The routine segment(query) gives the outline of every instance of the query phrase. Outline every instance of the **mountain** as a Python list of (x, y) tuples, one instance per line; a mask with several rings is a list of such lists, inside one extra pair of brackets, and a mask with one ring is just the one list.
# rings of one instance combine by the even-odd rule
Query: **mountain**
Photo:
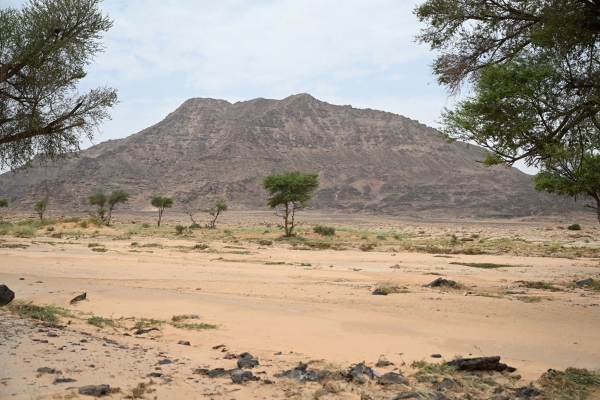
[(435, 130), (408, 118), (387, 112), (334, 105), (320, 101), (307, 94), (298, 94), (281, 100), (257, 99), (232, 104), (226, 101), (206, 98), (189, 99), (159, 123), (123, 139), (106, 141), (83, 151), (61, 167), (36, 167), (24, 172), (0, 174), (0, 197), (6, 197), (19, 209), (30, 209), (36, 198), (49, 196), (54, 208), (69, 210), (85, 210), (87, 196), (99, 190), (125, 189), (132, 194), (130, 203), (119, 209), (150, 210), (149, 200), (152, 195), (172, 196), (179, 209), (205, 207), (219, 199), (227, 201), (232, 208), (265, 209), (266, 192), (261, 188), (261, 180), (270, 173), (291, 170), (319, 173), (321, 185), (311, 204), (314, 209), (359, 211), (411, 215), (498, 217), (556, 214), (575, 209), (572, 201), (534, 192), (531, 177), (514, 168), (497, 167), (486, 168), (476, 161), (482, 160), (483, 149), (458, 142), (447, 144)]

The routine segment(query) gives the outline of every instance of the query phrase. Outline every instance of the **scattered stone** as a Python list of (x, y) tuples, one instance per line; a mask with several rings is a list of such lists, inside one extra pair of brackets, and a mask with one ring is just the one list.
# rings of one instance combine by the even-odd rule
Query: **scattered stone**
[(443, 378), (443, 379), (438, 385), (438, 390), (445, 390), (453, 388), (455, 384), (453, 380), (449, 378)]
[(276, 356), (282, 355), (282, 352), (280, 351), (273, 354)]
[(232, 370), (226, 370), (223, 368), (216, 368), (214, 369), (207, 372), (209, 373), (205, 374), (210, 378), (216, 378), (218, 377), (230, 375), (231, 371)]
[(21, 278), (18, 280), (25, 280), (25, 278)]
[(111, 339), (103, 338), (104, 340), (107, 344), (118, 345), (118, 341), (117, 343), (116, 341)]
[(220, 345), (214, 346), (213, 345), (212, 349), (217, 350), (221, 348), (223, 348), (227, 346), (223, 344)]
[[(456, 359), (448, 362), (447, 365), (456, 367), (458, 370), (471, 371), (477, 370), (482, 371), (486, 370), (489, 371), (499, 371), (506, 370), (509, 368), (506, 364), (502, 364), (499, 362), (501, 357), (499, 356), (495, 356), (491, 357), (465, 358)], [(517, 370), (512, 368), (510, 369)]]
[(70, 383), (75, 382), (77, 381), (71, 378), (55, 378), (53, 382), (54, 385), (64, 383)]
[(591, 278), (586, 278), (588, 279), (579, 280), (581, 281), (576, 282), (576, 285), (580, 288), (581, 288), (594, 282), (595, 281)]
[(392, 399), (392, 400), (411, 399), (409, 398), (432, 400), (449, 400), (443, 393), (439, 392), (409, 392), (405, 393), (402, 393)]
[(47, 333), (47, 336), (50, 337), (58, 337), (58, 334), (54, 333), (56, 332), (51, 332), (51, 331)]
[(91, 396), (95, 397), (99, 397), (103, 395), (111, 393), (110, 386), (105, 384), (100, 384), (102, 385), (90, 385), (82, 387), (81, 386), (78, 390), (79, 394)]
[(533, 387), (523, 387), (516, 390), (515, 395), (518, 398), (524, 398), (528, 399), (534, 397), (539, 396), (543, 394), (543, 392)]
[(83, 293), (83, 294), (77, 296), (73, 298), (70, 302), (70, 304), (74, 304), (80, 301), (85, 300), (86, 300), (86, 297), (87, 293)]
[(230, 376), (234, 384), (243, 384), (244, 382), (251, 381), (256, 381), (260, 380), (260, 378), (253, 375), (251, 371), (244, 371), (241, 369), (235, 369), (231, 371)]
[(441, 354), (433, 354), (429, 357), (434, 358), (442, 358)]
[(38, 373), (55, 374), (62, 374), (62, 372), (53, 368), (47, 367), (40, 367), (42, 368), (38, 368), (37, 371)]
[(363, 363), (359, 363), (352, 367), (349, 371), (347, 375), (347, 379), (356, 381), (361, 384), (367, 383), (367, 377), (373, 380), (373, 373), (370, 367), (367, 366)]
[(148, 374), (147, 373), (147, 377), (153, 378), (152, 377), (158, 378), (163, 376), (163, 374), (161, 373), (156, 372), (152, 372)]
[(264, 382), (264, 384), (269, 384), (269, 385), (273, 384), (273, 381), (269, 380), (270, 379), (266, 379), (262, 382)]
[(159, 331), (159, 329), (155, 327), (147, 329), (139, 329), (133, 334), (136, 335), (145, 334), (150, 332), (153, 331)]
[(165, 359), (158, 361), (159, 362), (155, 365), (163, 365), (172, 364), (172, 360), (165, 358)]
[(401, 269), (401, 266), (399, 264), (395, 264), (395, 265), (389, 267), (389, 268), (394, 269)]
[(15, 297), (15, 293), (6, 286), (6, 285), (2, 284), (1, 286), (0, 284), (0, 306), (3, 306), (8, 304), (13, 301)]
[(48, 340), (41, 340), (38, 342), (46, 344), (49, 343)]
[(453, 287), (457, 285), (457, 282), (452, 280), (448, 280), (440, 277), (436, 279), (430, 283), (426, 285), (423, 286), (425, 287)]
[(307, 371), (307, 364), (300, 364), (290, 370), (284, 371), (283, 373), (274, 375), (277, 377), (285, 377), (296, 380), (300, 382), (319, 382), (319, 376), (317, 372), (313, 371)]
[(383, 367), (391, 366), (395, 365), (391, 362), (385, 359), (381, 359), (376, 363), (375, 367), (381, 368)]
[(238, 368), (242, 369), (246, 368), (251, 369), (259, 365), (259, 361), (254, 356), (247, 352), (243, 352), (239, 357), (237, 362)]
[(95, 365), (93, 364), (88, 365), (89, 368), (95, 368)]
[(407, 378), (400, 374), (393, 372), (388, 372), (380, 377), (377, 382), (381, 385), (402, 384), (403, 384), (408, 386), (410, 382)]
[(189, 341), (185, 341), (181, 340), (178, 343), (178, 344), (188, 346), (190, 346), (190, 342)]

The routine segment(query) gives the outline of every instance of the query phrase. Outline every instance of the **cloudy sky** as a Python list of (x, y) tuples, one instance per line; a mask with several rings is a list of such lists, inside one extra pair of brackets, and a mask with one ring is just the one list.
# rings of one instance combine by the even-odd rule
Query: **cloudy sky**
[[(411, 0), (104, 0), (100, 6), (115, 22), (105, 38), (106, 51), (97, 56), (84, 83), (84, 88), (105, 85), (118, 88), (120, 103), (112, 112), (112, 120), (104, 125), (96, 138), (96, 142), (128, 136), (158, 122), (187, 99), (193, 97), (210, 97), (224, 99), (232, 102), (259, 97), (281, 99), (293, 94), (306, 92), (321, 100), (336, 104), (349, 104), (355, 107), (378, 109), (400, 114), (434, 127), (444, 106), (450, 106), (452, 102), (430, 73), (429, 65), (434, 56), (427, 46), (415, 44), (414, 37), (422, 27), (412, 12), (419, 1)], [(0, 0), (7, 5), (19, 8), (23, 0)]]

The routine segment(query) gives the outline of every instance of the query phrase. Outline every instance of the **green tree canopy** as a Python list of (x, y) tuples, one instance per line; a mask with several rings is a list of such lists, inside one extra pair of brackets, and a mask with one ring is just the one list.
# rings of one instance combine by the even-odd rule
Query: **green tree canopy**
[(302, 173), (298, 171), (294, 171), (281, 174), (272, 174), (263, 179), (263, 187), (268, 191), (270, 196), (267, 200), (267, 205), (273, 209), (283, 206), (283, 214), (276, 214), (284, 218), (284, 230), (287, 237), (292, 235), (295, 224), (295, 212), (306, 206), (308, 202), (312, 197), (314, 192), (319, 187), (318, 174), (314, 173)]
[(600, 154), (586, 152), (582, 154), (575, 152), (564, 152), (543, 165), (543, 170), (534, 177), (535, 189), (541, 191), (577, 198), (579, 196), (586, 197), (594, 200), (595, 204), (590, 206), (596, 210), (599, 222), (600, 222)]
[(88, 201), (90, 205), (97, 205), (98, 209), (94, 212), (88, 211), (92, 216), (100, 218), (105, 223), (109, 225), (112, 217), (112, 213), (116, 205), (125, 203), (129, 200), (130, 194), (122, 189), (116, 189), (108, 196), (101, 192), (96, 193), (88, 197)]
[(222, 201), (219, 201), (209, 208), (205, 209), (204, 212), (206, 212), (212, 216), (213, 216), (210, 227), (215, 229), (217, 219), (222, 212), (227, 211), (228, 207), (226, 203)]
[(103, 48), (101, 41), (103, 34), (112, 26), (112, 22), (99, 9), (100, 0), (30, 0), (19, 10), (11, 8), (0, 9), (0, 169), (6, 168), (15, 169), (28, 166), (36, 154), (40, 162), (57, 161), (79, 150), (81, 136), (91, 139), (95, 130), (104, 121), (110, 118), (107, 110), (117, 103), (117, 95), (114, 89), (103, 87), (93, 89), (86, 93), (78, 93), (77, 86), (86, 75), (85, 68)]
[(151, 200), (151, 205), (157, 208), (158, 210), (159, 215), (158, 220), (158, 224), (156, 224), (160, 227), (162, 216), (165, 208), (171, 208), (173, 205), (173, 199), (168, 197), (156, 196), (154, 196)]
[(465, 83), (472, 83), (475, 95), (459, 104), (454, 112), (446, 112), (443, 122), (445, 134), (452, 139), (472, 140), (494, 153), (488, 161), (510, 164), (522, 159), (529, 165), (537, 164), (562, 148), (570, 146), (575, 138), (582, 144), (591, 144), (600, 141), (600, 124), (597, 118), (600, 108), (600, 60), (597, 56), (600, 43), (600, 3), (594, 0), (549, 0), (545, 1), (523, 0), (427, 0), (415, 9), (415, 13), (426, 26), (417, 38), (419, 42), (429, 44), (438, 54), (431, 68), (439, 83), (447, 87), (450, 93), (457, 93)]
[(43, 221), (44, 214), (49, 204), (49, 200), (48, 197), (44, 197), (44, 198), (37, 200), (34, 206), (34, 208), (38, 215), (41, 221)]
[(0, 199), (0, 208), (7, 207), (8, 207), (9, 204), (8, 199), (4, 198)]

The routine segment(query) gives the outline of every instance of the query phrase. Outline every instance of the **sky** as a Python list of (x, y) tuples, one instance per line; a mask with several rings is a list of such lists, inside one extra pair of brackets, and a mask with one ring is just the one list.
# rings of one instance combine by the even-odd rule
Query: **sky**
[[(422, 26), (412, 12), (420, 1), (402, 0), (104, 0), (99, 7), (115, 22), (104, 38), (105, 51), (97, 55), (81, 85), (82, 90), (105, 85), (117, 88), (120, 102), (111, 112), (112, 120), (102, 125), (93, 143), (126, 137), (158, 122), (190, 97), (210, 97), (236, 102), (259, 97), (281, 99), (293, 94), (308, 93), (320, 100), (335, 104), (388, 111), (418, 120), (428, 126), (437, 127), (440, 114), (445, 106), (451, 107), (456, 99), (448, 97), (444, 88), (438, 85), (428, 66), (436, 55), (425, 45), (418, 45), (414, 39)], [(24, 0), (0, 0), (0, 5), (20, 8)], [(520, 164), (520, 169), (533, 173)]]

